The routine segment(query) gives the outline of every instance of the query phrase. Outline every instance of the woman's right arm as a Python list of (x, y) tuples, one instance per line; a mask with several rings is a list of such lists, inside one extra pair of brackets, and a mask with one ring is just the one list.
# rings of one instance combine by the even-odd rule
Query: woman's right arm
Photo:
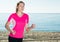
[(12, 31), (9, 26), (10, 24), (10, 22), (6, 22), (5, 27), (9, 32), (13, 32)]
[(10, 26), (10, 22), (6, 22), (5, 27), (8, 31), (14, 35), (15, 35), (16, 32), (15, 31), (10, 29), (9, 24)]
[(15, 34), (15, 31), (11, 29), (10, 30), (9, 24), (10, 26), (11, 21), (14, 21), (12, 19), (12, 15), (10, 15), (5, 25), (5, 28), (10, 32), (13, 34)]

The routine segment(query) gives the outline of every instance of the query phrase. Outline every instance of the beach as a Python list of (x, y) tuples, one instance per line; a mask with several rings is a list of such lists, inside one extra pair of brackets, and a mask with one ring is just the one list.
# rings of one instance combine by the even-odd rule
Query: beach
[[(60, 42), (60, 32), (41, 32), (35, 31), (31, 31), (29, 32), (25, 32), (23, 41), (26, 42)], [(7, 31), (0, 31), (0, 42), (8, 42), (8, 36), (9, 32)]]

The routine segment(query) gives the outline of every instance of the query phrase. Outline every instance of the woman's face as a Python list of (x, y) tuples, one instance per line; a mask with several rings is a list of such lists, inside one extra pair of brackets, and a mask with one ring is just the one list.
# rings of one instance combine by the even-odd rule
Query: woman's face
[(18, 10), (18, 11), (23, 12), (24, 8), (24, 4), (22, 3), (21, 3), (17, 6)]

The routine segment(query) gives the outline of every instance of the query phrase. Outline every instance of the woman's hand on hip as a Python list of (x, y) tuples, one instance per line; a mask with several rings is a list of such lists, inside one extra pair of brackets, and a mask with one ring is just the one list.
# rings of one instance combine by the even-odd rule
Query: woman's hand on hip
[(14, 36), (16, 33), (16, 31), (15, 30), (11, 30), (11, 32)]

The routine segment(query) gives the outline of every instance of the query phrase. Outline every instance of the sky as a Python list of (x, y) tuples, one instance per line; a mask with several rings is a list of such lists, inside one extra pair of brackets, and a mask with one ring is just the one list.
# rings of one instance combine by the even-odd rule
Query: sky
[[(21, 0), (25, 2), (25, 8), (24, 12), (31, 13), (60, 13), (60, 0)], [(0, 0), (0, 13), (10, 13), (15, 12), (15, 10), (17, 2), (21, 1), (19, 0)]]

